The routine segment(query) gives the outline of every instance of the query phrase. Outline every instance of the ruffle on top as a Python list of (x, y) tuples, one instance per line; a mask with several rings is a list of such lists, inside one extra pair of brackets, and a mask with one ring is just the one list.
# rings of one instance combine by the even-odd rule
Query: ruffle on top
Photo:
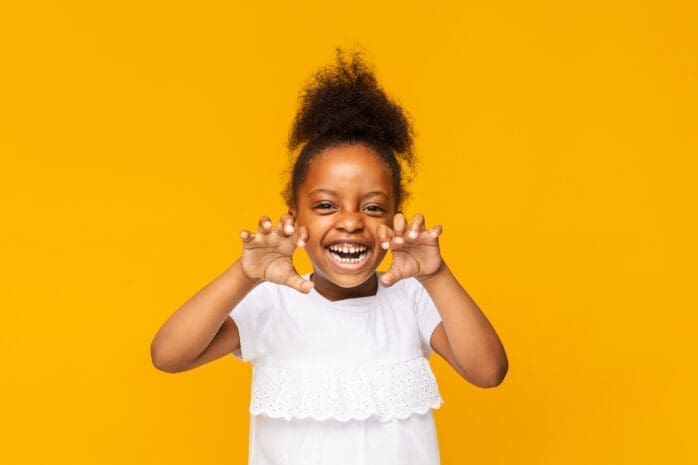
[(415, 413), (424, 414), (430, 409), (438, 409), (443, 402), (435, 378), (427, 358), (419, 357), (409, 361), (387, 365), (356, 368), (291, 368), (260, 365), (254, 367), (250, 413), (254, 415), (264, 414), (273, 418), (298, 419), (309, 418), (320, 421), (330, 419), (345, 421), (353, 419), (362, 420), (374, 415), (382, 421), (393, 419), (404, 419)]

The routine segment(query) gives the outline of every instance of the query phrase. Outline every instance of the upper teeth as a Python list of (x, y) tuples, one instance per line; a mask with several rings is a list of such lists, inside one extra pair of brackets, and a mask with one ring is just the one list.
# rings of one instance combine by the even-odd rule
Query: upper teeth
[(367, 246), (357, 245), (348, 245), (341, 246), (337, 245), (333, 245), (329, 247), (331, 251), (342, 253), (361, 253), (367, 250)]

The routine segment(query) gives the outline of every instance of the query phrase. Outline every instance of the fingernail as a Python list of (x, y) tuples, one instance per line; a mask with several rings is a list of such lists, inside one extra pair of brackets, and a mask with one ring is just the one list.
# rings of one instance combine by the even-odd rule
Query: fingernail
[(404, 243), (404, 239), (403, 238), (398, 236), (393, 240), (397, 243), (400, 244)]
[(266, 221), (263, 223), (263, 227), (268, 228), (269, 228), (273, 225), (272, 224), (270, 221)]
[(390, 247), (390, 243), (388, 241), (381, 243), (382, 247), (382, 248), (387, 249)]
[(288, 235), (289, 234), (293, 233), (294, 229), (293, 226), (288, 225), (285, 227), (285, 231)]
[(305, 243), (303, 240), (299, 240), (297, 243), (297, 246), (300, 247), (304, 247)]
[(409, 236), (412, 238), (416, 238), (418, 234), (417, 231), (412, 230), (409, 232)]

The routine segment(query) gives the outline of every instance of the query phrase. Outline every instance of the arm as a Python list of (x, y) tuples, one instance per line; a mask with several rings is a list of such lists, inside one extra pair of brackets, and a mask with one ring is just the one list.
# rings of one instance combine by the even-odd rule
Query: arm
[(384, 248), (390, 248), (393, 256), (391, 267), (380, 279), (388, 286), (401, 279), (414, 277), (420, 281), (436, 306), (442, 320), (433, 333), (430, 341), (432, 348), (448, 362), (463, 378), (479, 387), (494, 387), (502, 382), (508, 369), (508, 361), (503, 347), (496, 333), (476, 304), (459, 283), (441, 257), (438, 239), (443, 229), (438, 225), (426, 231), (423, 214), (416, 214), (409, 226), (403, 214), (399, 213), (394, 216), (392, 229), (385, 225), (379, 226), (378, 234)]
[(290, 215), (284, 215), (273, 230), (269, 217), (260, 217), (258, 233), (254, 234), (246, 230), (242, 230), (243, 255), (222, 274), (183, 304), (162, 326), (151, 343), (151, 358), (155, 367), (165, 372), (176, 372), (188, 370), (234, 351), (240, 345), (238, 328), (229, 313), (255, 286), (264, 280), (289, 286), (303, 292), (309, 292), (314, 284), (299, 276), (292, 264), (292, 254), (297, 246), (302, 246), (307, 239), (307, 229), (301, 227), (296, 232)]
[(239, 344), (239, 336), (236, 325), (229, 316), (231, 309), (235, 307), (256, 284), (244, 276), (239, 259), (223, 273), (183, 304), (162, 326), (151, 343), (151, 358), (154, 366), (162, 371), (171, 372), (185, 371), (217, 358), (236, 349)]
[(494, 329), (477, 305), (459, 283), (443, 261), (440, 270), (427, 278), (417, 277), (428, 292), (443, 319), (432, 334), (431, 343), (434, 350), (447, 360), (464, 379), (479, 387), (495, 387), (503, 381), (508, 369), (508, 362), (503, 346)]

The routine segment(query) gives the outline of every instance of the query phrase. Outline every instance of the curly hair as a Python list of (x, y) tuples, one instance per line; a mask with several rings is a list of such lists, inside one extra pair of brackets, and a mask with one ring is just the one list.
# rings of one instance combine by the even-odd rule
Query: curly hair
[[(396, 209), (400, 207), (408, 194), (406, 187), (413, 176), (416, 160), (413, 150), (414, 131), (407, 114), (397, 103), (390, 99), (379, 85), (371, 68), (362, 60), (361, 52), (353, 50), (348, 61), (342, 48), (336, 48), (336, 64), (319, 70), (303, 89), (298, 110), (289, 133), (287, 146), (292, 156), (292, 168), (290, 178), (282, 194), (289, 208), (296, 206), (296, 195), (307, 174), (308, 167), (314, 156), (329, 148), (340, 145), (361, 143), (370, 148), (386, 162), (392, 173)], [(293, 153), (300, 147), (300, 152), (293, 161)]]

